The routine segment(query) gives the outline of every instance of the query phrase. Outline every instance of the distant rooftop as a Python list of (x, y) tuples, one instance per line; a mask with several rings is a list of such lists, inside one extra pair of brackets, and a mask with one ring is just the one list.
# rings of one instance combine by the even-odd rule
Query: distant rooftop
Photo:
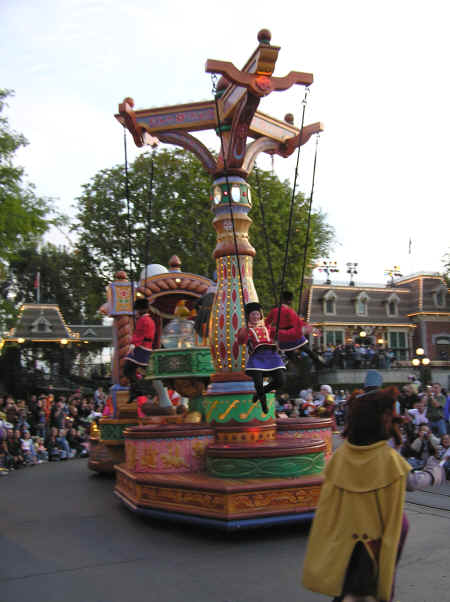
[[(421, 276), (430, 277), (443, 277), (439, 272), (423, 271), (418, 271), (398, 278), (394, 278), (394, 286), (399, 283), (410, 280), (410, 279)], [(354, 284), (355, 288), (388, 288), (392, 286), (390, 277), (386, 276), (386, 281), (384, 282), (373, 283), (361, 282), (354, 278)], [(343, 280), (336, 280), (330, 277), (331, 283), (327, 286), (349, 286), (350, 281), (349, 279)], [(313, 277), (313, 285), (327, 285), (326, 280), (326, 276), (322, 276), (320, 277)]]

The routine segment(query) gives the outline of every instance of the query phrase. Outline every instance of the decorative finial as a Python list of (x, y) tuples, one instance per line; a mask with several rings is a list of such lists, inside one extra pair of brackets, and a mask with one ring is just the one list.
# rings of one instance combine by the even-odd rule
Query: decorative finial
[(270, 30), (266, 29), (263, 29), (258, 32), (257, 38), (261, 45), (262, 44), (270, 44), (271, 38), (271, 34)]
[(284, 118), (285, 122), (291, 125), (295, 124), (294, 123), (294, 117), (292, 113), (287, 113)]
[(130, 97), (126, 97), (124, 100), (124, 103), (128, 104), (131, 108), (133, 108), (135, 103), (134, 104), (134, 99)]

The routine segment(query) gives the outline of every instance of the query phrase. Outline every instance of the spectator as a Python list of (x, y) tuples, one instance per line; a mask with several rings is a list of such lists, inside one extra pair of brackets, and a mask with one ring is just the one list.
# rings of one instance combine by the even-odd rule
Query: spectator
[(94, 400), (97, 408), (102, 404), (103, 404), (103, 408), (106, 401), (106, 395), (103, 390), (104, 389), (100, 386), (95, 390), (94, 395)]
[(88, 454), (87, 450), (84, 444), (86, 440), (78, 431), (76, 428), (71, 428), (68, 432), (66, 438), (72, 452), (72, 456), (71, 457), (77, 456), (78, 457), (86, 457)]
[(434, 383), (428, 396), (427, 413), (431, 429), (434, 434), (441, 436), (447, 433), (447, 427), (444, 418), (444, 408), (446, 401), (441, 389), (441, 385), (438, 383)]
[(58, 429), (55, 427), (51, 427), (48, 435), (45, 442), (45, 446), (48, 452), (48, 460), (51, 461), (68, 460), (68, 455), (65, 450), (63, 450), (57, 440), (58, 436)]
[(440, 448), (438, 454), (441, 461), (445, 454), (446, 460), (444, 464), (444, 468), (446, 475), (447, 480), (450, 480), (450, 434), (446, 434), (441, 437), (441, 443)]
[(64, 428), (65, 424), (66, 413), (64, 407), (64, 401), (60, 398), (52, 409), (50, 415), (50, 426), (59, 429)]
[(11, 461), (11, 468), (18, 469), (24, 465), (24, 458), (21, 447), (20, 435), (20, 431), (16, 430), (8, 429), (7, 439), (8, 453), (10, 457)]
[(427, 416), (427, 407), (422, 399), (414, 403), (414, 407), (406, 411), (412, 418), (413, 423), (415, 427), (420, 427), (420, 425), (429, 423)]
[(38, 463), (40, 463), (48, 461), (48, 452), (44, 445), (44, 441), (42, 437), (37, 437), (35, 443), (35, 448), (38, 460)]
[(409, 449), (410, 455), (407, 459), (413, 468), (414, 469), (420, 469), (424, 467), (429, 457), (433, 456), (437, 457), (438, 453), (439, 440), (432, 433), (428, 425), (422, 424), (419, 428), (418, 435), (411, 444)]
[(67, 434), (67, 429), (63, 428), (59, 429), (58, 430), (56, 441), (60, 449), (64, 451), (66, 455), (66, 459), (74, 457), (76, 454), (76, 450), (71, 449), (66, 436)]
[(34, 444), (29, 431), (25, 431), (21, 440), (21, 448), (23, 453), (24, 459), (24, 463), (27, 465), (33, 465), (37, 464), (38, 458), (37, 460), (37, 455), (35, 449)]

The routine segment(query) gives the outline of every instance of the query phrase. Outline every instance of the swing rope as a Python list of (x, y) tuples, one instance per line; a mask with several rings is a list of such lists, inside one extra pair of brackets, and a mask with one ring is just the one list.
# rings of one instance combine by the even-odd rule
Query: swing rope
[[(131, 240), (132, 236), (131, 227), (131, 208), (129, 184), (128, 159), (126, 133), (126, 129), (124, 125), (124, 159), (125, 181), (125, 192), (127, 208), (127, 220), (128, 242), (129, 263), (130, 275), (130, 282), (132, 305), (134, 302), (134, 282), (132, 274), (133, 270), (133, 263), (132, 244)], [(136, 318), (133, 310), (133, 326), (136, 327)]]
[[(236, 262), (238, 269), (240, 286), (243, 304), (245, 305), (244, 292), (238, 248), (236, 231), (233, 212), (231, 192), (231, 188), (228, 176), (228, 169), (223, 138), (218, 102), (217, 89), (217, 74), (211, 74), (212, 87), (212, 91), (215, 103), (216, 116), (221, 147), (226, 185), (227, 188), (228, 200), (233, 236)], [(246, 325), (247, 323), (247, 317), (244, 309), (244, 314)]]
[(275, 335), (275, 340), (278, 342), (279, 327), (280, 323), (282, 299), (283, 288), (286, 275), (288, 259), (288, 254), (290, 242), (294, 209), (295, 201), (295, 197), (297, 182), (301, 148), (301, 143), (304, 126), (304, 122), (307, 99), (309, 92), (309, 88), (306, 86), (304, 98), (302, 102), (303, 107), (302, 112), (302, 116), (297, 155), (295, 173), (291, 199), (288, 226), (288, 230), (286, 240), (285, 251), (280, 289), (278, 311)]
[(299, 297), (298, 308), (297, 313), (300, 314), (302, 307), (302, 297), (303, 293), (305, 272), (306, 268), (307, 254), (308, 249), (311, 226), (312, 207), (315, 181), (316, 166), (317, 162), (318, 147), (320, 135), (317, 133), (316, 142), (315, 153), (314, 157), (313, 170), (311, 190), (309, 199), (308, 216), (307, 223), (306, 236), (304, 248), (303, 263), (302, 268), (300, 285), (299, 292)]
[(271, 282), (274, 305), (276, 305), (276, 301), (277, 297), (272, 263), (268, 236), (265, 217), (265, 213), (263, 197), (261, 190), (259, 171), (255, 162), (255, 166), (254, 168), (256, 180), (258, 197), (261, 216), (265, 244), (267, 261)]
[(148, 265), (150, 249), (150, 237), (151, 233), (152, 213), (153, 194), (154, 174), (154, 166), (153, 153), (151, 154), (150, 171), (150, 175), (149, 194), (147, 212), (146, 220), (147, 228), (147, 234), (146, 238), (144, 255), (145, 263), (145, 276), (144, 283), (146, 283), (148, 274)]

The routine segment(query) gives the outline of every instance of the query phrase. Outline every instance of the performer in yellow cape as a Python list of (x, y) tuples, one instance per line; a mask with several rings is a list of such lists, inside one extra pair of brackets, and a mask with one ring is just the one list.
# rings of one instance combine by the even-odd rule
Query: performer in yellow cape
[(388, 602), (392, 600), (395, 571), (408, 529), (408, 522), (403, 513), (405, 490), (440, 484), (443, 478), (442, 469), (436, 459), (431, 458), (423, 471), (410, 474), (411, 466), (387, 443), (394, 432), (393, 407), (399, 393), (395, 387), (365, 392), (360, 391), (353, 394), (348, 403), (348, 420), (343, 434), (346, 439), (333, 455), (325, 470), (325, 479), (310, 534), (303, 571), (303, 585), (310, 590), (334, 597), (335, 602), (373, 600)]

